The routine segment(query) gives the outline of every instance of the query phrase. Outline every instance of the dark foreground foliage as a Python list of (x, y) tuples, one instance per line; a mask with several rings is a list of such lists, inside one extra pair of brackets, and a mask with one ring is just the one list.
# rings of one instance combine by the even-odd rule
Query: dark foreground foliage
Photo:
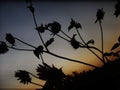
[[(120, 90), (120, 84), (119, 86), (120, 82), (120, 57), (119, 59), (107, 63), (103, 66), (101, 68), (97, 68), (91, 71), (89, 71), (85, 72), (85, 71), (81, 73), (73, 72), (73, 74), (71, 75), (67, 75), (63, 78), (61, 78), (60, 82), (58, 81), (57, 83), (59, 82), (60, 83), (61, 82), (63, 84), (58, 84), (59, 86), (60, 87), (53, 86), (56, 85), (56, 83), (54, 83), (55, 84), (51, 86), (53, 87), (50, 87), (51, 83), (56, 81), (55, 80), (54, 78), (54, 81), (46, 81), (46, 84), (44, 85), (42, 89), (39, 90)], [(46, 86), (50, 86), (49, 87), (46, 88)], [(45, 85), (48, 84), (50, 85)], [(57, 77), (53, 77), (55, 78)]]
[(103, 67), (94, 69), (93, 71), (84, 72), (80, 73), (73, 73), (73, 76), (70, 76), (69, 79), (71, 82), (68, 82), (66, 79), (65, 83), (67, 84), (64, 90), (77, 90), (75, 89), (80, 90), (106, 90), (104, 89), (109, 90), (120, 90), (120, 84), (119, 86), (120, 82), (120, 57), (119, 59), (113, 62), (110, 62), (104, 65)]

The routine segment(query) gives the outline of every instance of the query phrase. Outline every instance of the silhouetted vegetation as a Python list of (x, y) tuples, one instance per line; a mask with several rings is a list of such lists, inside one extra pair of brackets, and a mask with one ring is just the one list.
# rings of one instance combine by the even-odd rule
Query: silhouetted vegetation
[[(103, 34), (102, 21), (104, 17), (105, 13), (103, 9), (103, 8), (97, 10), (95, 23), (98, 23), (100, 27), (101, 37), (101, 49), (98, 48), (94, 46), (95, 41), (93, 40), (95, 39), (91, 39), (86, 42), (81, 35), (80, 29), (81, 30), (82, 29), (82, 25), (78, 22), (73, 19), (71, 19), (71, 21), (68, 27), (68, 32), (72, 31), (70, 30), (75, 30), (76, 34), (74, 32), (72, 36), (70, 36), (61, 29), (61, 25), (62, 26), (59, 22), (55, 21), (51, 23), (38, 25), (36, 20), (35, 13), (35, 9), (33, 5), (31, 0), (26, 0), (27, 6), (27, 7), (32, 14), (35, 26), (35, 30), (37, 31), (41, 41), (42, 41), (42, 44), (38, 46), (35, 46), (23, 41), (9, 33), (7, 33), (5, 38), (8, 43), (7, 45), (5, 41), (0, 41), (0, 54), (3, 54), (9, 51), (9, 48), (12, 49), (20, 51), (31, 51), (38, 59), (42, 60), (42, 64), (39, 64), (37, 68), (36, 67), (37, 75), (35, 75), (27, 71), (23, 70), (19, 70), (15, 72), (15, 77), (21, 82), (19, 83), (27, 84), (31, 83), (37, 85), (38, 85), (42, 88), (38, 90), (105, 90), (103, 89), (110, 90), (119, 90), (120, 88), (120, 62), (120, 50), (117, 49), (120, 45), (120, 37), (119, 35), (118, 40), (112, 47), (110, 52), (104, 52), (104, 44), (103, 42), (104, 38)], [(72, 58), (62, 56), (52, 52), (49, 48), (49, 47), (55, 40), (55, 36), (59, 37), (59, 38), (64, 40), (70, 44), (72, 48), (76, 49), (83, 48), (87, 49), (99, 59), (103, 64), (102, 68), (79, 60), (71, 59)], [(86, 65), (94, 68), (90, 71), (85, 71), (78, 73), (79, 72), (74, 72), (70, 75), (65, 75), (62, 70), (62, 68), (58, 68), (53, 65), (51, 66), (46, 63), (45, 63), (43, 55), (45, 53), (51, 55), (58, 58)], [(118, 0), (115, 5), (115, 10), (114, 14), (117, 18), (120, 14), (120, 1)], [(22, 42), (21, 43), (31, 47), (33, 49), (28, 49), (18, 48), (16, 44), (16, 41)], [(40, 35), (46, 32), (44, 31), (48, 31), (51, 32), (51, 38), (50, 38), (46, 41), (44, 41), (42, 35)], [(35, 78), (46, 81), (47, 82), (43, 85), (37, 84), (39, 83), (32, 82), (32, 77)], [(112, 56), (116, 57), (118, 58), (114, 61), (110, 61), (108, 58)], [(76, 38), (74, 38), (78, 35), (80, 40), (76, 40)], [(95, 50), (99, 52), (101, 56), (96, 53)], [(64, 35), (59, 34), (60, 31)]]
[(74, 71), (72, 75), (68, 76), (64, 82), (66, 84), (64, 89), (61, 90), (102, 90), (106, 89), (107, 90), (119, 90), (120, 88), (119, 83), (120, 79), (119, 74), (120, 76), (120, 58), (115, 61), (106, 63), (103, 67), (94, 69), (95, 70), (84, 72), (86, 71), (79, 73), (75, 72)]

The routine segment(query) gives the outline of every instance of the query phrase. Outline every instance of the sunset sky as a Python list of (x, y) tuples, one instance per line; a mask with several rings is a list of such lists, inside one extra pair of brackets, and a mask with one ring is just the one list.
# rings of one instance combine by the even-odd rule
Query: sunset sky
[[(115, 2), (111, 1), (98, 2), (92, 1), (90, 2), (86, 1), (74, 2), (76, 1), (58, 2), (53, 1), (51, 2), (41, 2), (35, 1), (37, 2), (33, 2), (35, 9), (35, 14), (37, 19), (38, 25), (43, 24), (51, 23), (51, 22), (55, 21), (59, 22), (62, 26), (62, 30), (64, 30), (68, 35), (72, 36), (73, 33), (77, 33), (73, 30), (74, 31), (71, 30), (68, 34), (68, 29), (67, 29), (70, 24), (71, 18), (72, 18), (78, 22), (80, 22), (82, 26), (82, 30), (80, 30), (81, 34), (85, 40), (86, 41), (93, 39), (95, 40), (95, 46), (101, 49), (100, 32), (99, 24), (95, 24), (96, 16), (97, 9), (102, 8), (105, 12), (105, 16), (103, 21), (102, 22), (104, 33), (104, 50), (105, 52), (109, 52), (114, 43), (116, 42), (118, 37), (120, 34), (120, 17), (117, 18), (113, 15), (115, 10), (114, 8)], [(39, 41), (39, 36), (35, 30), (35, 26), (32, 18), (32, 14), (30, 12), (26, 7), (27, 5), (24, 1), (20, 2), (12, 1), (0, 1), (0, 41), (5, 41), (5, 35), (6, 33), (10, 33), (14, 36), (33, 45), (37, 47), (38, 46), (42, 44), (40, 40)], [(15, 71), (20, 70), (27, 70), (32, 73), (36, 74), (36, 70), (35, 70), (38, 64), (41, 64), (41, 60), (37, 59), (33, 53), (34, 52), (24, 52), (12, 50), (10, 48), (9, 52), (3, 55), (0, 55), (0, 88), (39, 88), (39, 87), (29, 84), (31, 85), (24, 85), (19, 83), (14, 76)], [(55, 41), (49, 48), (51, 51), (62, 56), (68, 57), (74, 59), (75, 59), (88, 63), (98, 66), (100, 66), (101, 62), (92, 54), (86, 49), (82, 49), (74, 50), (69, 43), (68, 43), (56, 36), (55, 37)], [(63, 59), (55, 58), (56, 57), (50, 55), (44, 54), (44, 61), (50, 65), (54, 64), (58, 68), (62, 67), (63, 71), (67, 74), (71, 73), (73, 71), (81, 71), (91, 69), (91, 67), (81, 64), (75, 63), (68, 61), (64, 61)], [(42, 36), (46, 42), (49, 38), (51, 33), (48, 32)], [(21, 48), (30, 48), (18, 42), (16, 42), (16, 46), (17, 45)], [(37, 83), (42, 83), (42, 81), (33, 80), (39, 82)], [(76, 39), (79, 40), (79, 38), (77, 35)]]

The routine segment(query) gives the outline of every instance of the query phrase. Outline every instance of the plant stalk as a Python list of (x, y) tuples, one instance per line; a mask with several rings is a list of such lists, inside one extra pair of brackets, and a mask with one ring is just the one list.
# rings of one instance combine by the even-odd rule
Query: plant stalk
[(72, 59), (58, 55), (51, 52), (43, 51), (44, 52), (51, 55), (65, 60), (75, 62), (83, 64), (94, 68), (100, 68), (91, 64), (86, 63), (81, 61)]
[(22, 49), (9, 46), (6, 47), (8, 47), (15, 50), (24, 51), (33, 51), (35, 50), (29, 49)]
[(35, 83), (36, 82), (29, 82), (32, 84), (43, 87), (43, 85)]
[[(71, 41), (63, 37), (58, 34), (56, 34), (57, 36), (64, 40), (68, 42), (69, 42)], [(46, 29), (51, 32), (53, 32), (49, 29)]]
[(40, 55), (42, 62), (43, 64), (44, 62), (44, 60), (42, 55), (40, 53)]
[[(42, 42), (47, 51), (49, 51), (47, 47), (46, 47), (43, 39), (39, 31), (37, 31), (39, 35), (40, 39)], [(33, 18), (35, 25), (36, 29), (38, 27), (36, 18), (34, 13), (32, 13)], [(31, 6), (33, 6), (31, 1), (30, 5), (31, 3)]]
[(71, 37), (67, 35), (64, 31), (61, 30), (61, 31), (64, 35), (70, 39), (71, 39)]
[[(87, 46), (86, 48), (97, 57), (100, 61), (104, 63), (102, 59), (93, 51), (89, 48), (88, 47), (89, 47), (84, 40), (79, 32), (77, 28), (76, 29), (76, 30), (79, 36), (83, 43)], [(97, 50), (98, 50), (98, 49), (97, 48)]]
[(38, 79), (40, 78), (35, 75), (29, 72), (28, 71), (29, 74)]
[(21, 42), (22, 43), (34, 48), (36, 48), (36, 47), (25, 42), (15, 37), (13, 38)]
[(104, 44), (103, 37), (104, 39), (103, 35), (103, 31), (100, 19), (99, 22), (101, 33), (101, 43), (102, 55), (103, 62), (105, 63), (104, 56), (104, 45), (103, 42)]

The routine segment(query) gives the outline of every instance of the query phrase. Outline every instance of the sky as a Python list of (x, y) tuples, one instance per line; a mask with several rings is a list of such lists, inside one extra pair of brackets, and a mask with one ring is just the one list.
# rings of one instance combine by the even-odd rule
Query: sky
[[(78, 22), (80, 22), (82, 26), (82, 30), (80, 30), (81, 34), (85, 40), (86, 41), (93, 39), (95, 40), (95, 46), (99, 48), (101, 48), (100, 43), (101, 43), (100, 38), (100, 31), (99, 24), (95, 24), (94, 22), (96, 19), (96, 15), (97, 9), (102, 8), (103, 8), (105, 12), (105, 16), (103, 22), (102, 20), (102, 24), (104, 32), (104, 50), (105, 52), (109, 52), (114, 43), (116, 42), (118, 37), (120, 34), (120, 17), (116, 18), (113, 14), (115, 9), (114, 8), (115, 2), (111, 1), (99, 2), (92, 1), (76, 2), (75, 1), (71, 2), (57, 2), (51, 1), (53, 2), (33, 2), (35, 9), (35, 13), (37, 20), (38, 25), (50, 23), (54, 21), (55, 21), (59, 22), (62, 26), (62, 30), (67, 33), (68, 35), (72, 36), (72, 34), (76, 32), (73, 30), (72, 32), (72, 30), (68, 33), (67, 30), (68, 27), (72, 18)], [(0, 3), (0, 41), (5, 41), (5, 35), (6, 33), (10, 33), (14, 36), (31, 44), (37, 46), (42, 44), (36, 31), (35, 30), (35, 26), (33, 21), (32, 16), (28, 9), (25, 7), (27, 6), (25, 2), (7, 1), (3, 1), (1, 2)], [(26, 85), (20, 84), (14, 76), (15, 71), (20, 70), (27, 70), (32, 73), (36, 74), (35, 68), (39, 65), (37, 64), (41, 64), (41, 60), (37, 59), (38, 58), (34, 56), (33, 52), (24, 52), (12, 50), (9, 50), (9, 52), (3, 55), (0, 55), (0, 88), (37, 88), (39, 87), (29, 84), (31, 85)], [(69, 43), (68, 43), (56, 36), (55, 37), (55, 41), (49, 48), (51, 51), (62, 56), (68, 57), (74, 59), (75, 59), (88, 63), (98, 66), (101, 66), (101, 62), (92, 54), (87, 50), (85, 49), (81, 49), (75, 50), (71, 47)], [(63, 59), (56, 58), (50, 55), (44, 54), (44, 61), (50, 65), (54, 64), (58, 68), (62, 67), (63, 71), (67, 74), (71, 73), (73, 71), (81, 71), (91, 69), (91, 67), (85, 65), (63, 60)], [(47, 33), (46, 33), (42, 35), (45, 41), (49, 40), (50, 34), (48, 31)], [(15, 44), (21, 48), (30, 48), (18, 42)], [(33, 80), (42, 83), (44, 82), (42, 81), (41, 81)], [(76, 39), (79, 40), (78, 36)]]

